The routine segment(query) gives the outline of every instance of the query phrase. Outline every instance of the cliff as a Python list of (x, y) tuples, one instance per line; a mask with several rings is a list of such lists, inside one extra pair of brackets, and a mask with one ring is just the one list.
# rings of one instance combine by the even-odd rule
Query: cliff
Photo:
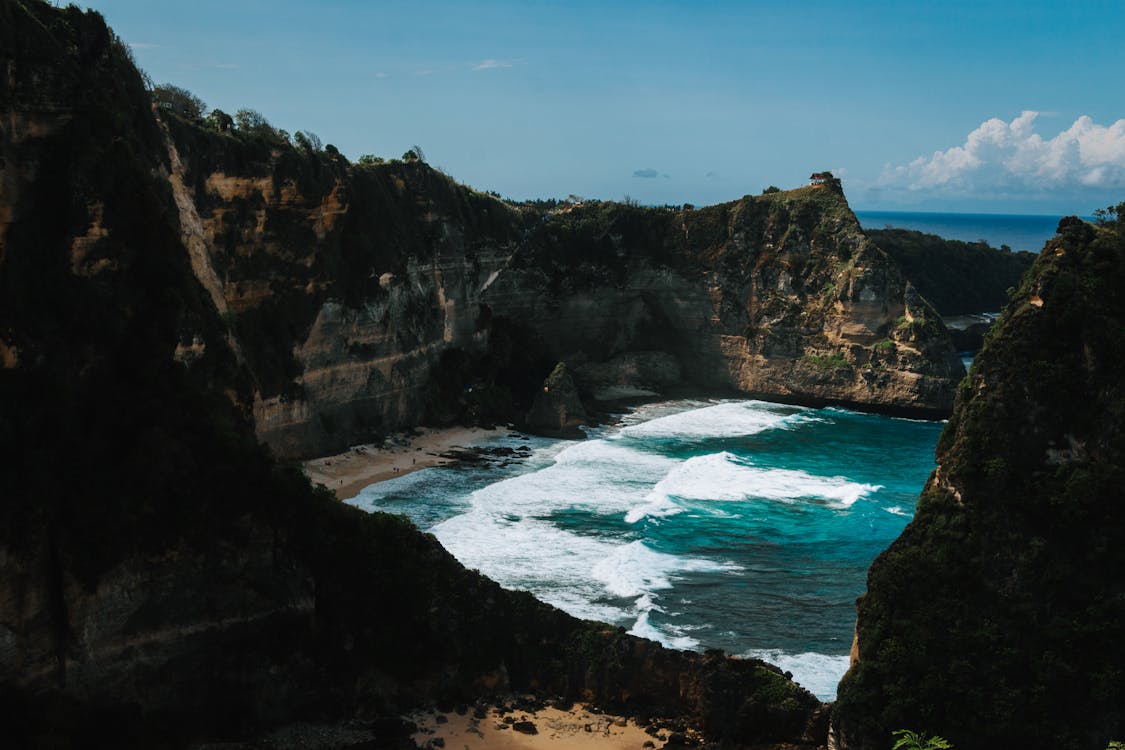
[(1094, 227), (1073, 217), (1063, 220), (995, 325), (958, 394), (955, 411), (938, 445), (938, 466), (925, 487), (913, 522), (870, 569), (867, 592), (859, 601), (856, 645), (851, 669), (841, 684), (835, 714), (836, 734), (840, 748), (885, 748), (892, 730), (906, 728), (941, 734), (961, 750), (999, 747), (1104, 749), (1109, 740), (1125, 737), (1125, 656), (1120, 647), (1125, 628), (1125, 507), (1121, 501), (1125, 481), (1125, 337), (1125, 224), (1121, 217)]
[[(318, 404), (313, 416), (327, 433), (331, 407), (418, 418), (417, 383), (441, 361), (453, 372), (520, 371), (519, 330), (481, 346), (481, 358), (458, 359), (445, 344), (473, 342), (483, 310), (459, 308), (489, 266), (477, 235), (503, 238), (517, 223), (490, 224), (513, 213), (497, 201), (464, 212), (459, 224), (434, 224), (416, 202), (445, 195), (447, 212), (476, 199), (430, 169), (400, 166), (358, 175), (324, 155), (309, 160), (253, 140), (221, 144), (254, 164), (275, 159), (275, 168), (244, 202), (210, 170), (184, 171), (185, 153), (203, 161), (208, 142), (172, 149), (126, 50), (97, 14), (35, 1), (0, 0), (0, 448), (0, 725), (5, 742), (17, 747), (179, 747), (194, 739), (238, 740), (287, 721), (380, 717), (435, 700), (461, 701), (508, 690), (580, 698), (651, 715), (683, 716), (717, 742), (818, 744), (827, 718), (817, 700), (762, 662), (671, 651), (597, 623), (585, 623), (464, 569), (432, 539), (398, 517), (362, 513), (312, 489), (297, 469), (277, 462), (257, 433), (304, 441), (297, 403)], [(335, 207), (385, 189), (391, 193), (377, 214), (339, 212)], [(197, 203), (199, 178), (216, 186), (215, 204)], [(268, 423), (269, 398), (278, 398), (279, 422)], [(441, 234), (458, 250), (450, 258), (437, 240)], [(217, 253), (213, 231), (233, 250)], [(369, 226), (348, 235), (349, 221)]]
[[(530, 323), (540, 335), (550, 358), (576, 363), (637, 362), (637, 354), (655, 351), (672, 358), (684, 382), (712, 392), (732, 392), (805, 403), (833, 402), (863, 408), (927, 416), (942, 416), (951, 406), (952, 388), (964, 371), (933, 308), (913, 290), (890, 259), (867, 240), (841, 193), (824, 184), (693, 210), (674, 211), (605, 203), (568, 206), (545, 217), (485, 292), (484, 299), (494, 312)], [(660, 380), (660, 373), (642, 368), (637, 377)]]
[(229, 326), (229, 335), (253, 379), (248, 401), (260, 437), (285, 456), (323, 455), (384, 432), (442, 419), (515, 419), (526, 413), (540, 384), (557, 361), (566, 361), (586, 395), (597, 395), (607, 383), (624, 390), (674, 385), (808, 403), (831, 403), (926, 417), (947, 416), (963, 369), (933, 308), (908, 286), (895, 264), (865, 237), (841, 192), (824, 184), (683, 212), (592, 201), (549, 209), (511, 205), (459, 185), (422, 163), (351, 165), (333, 153), (314, 153), (248, 133), (217, 133), (164, 114), (169, 184), (175, 196), (183, 242), (191, 251), (194, 271)]
[(1031, 267), (1036, 255), (1026, 251), (1013, 252), (1006, 248), (994, 249), (985, 241), (971, 242), (945, 239), (935, 235), (905, 229), (890, 228), (881, 230), (866, 230), (867, 236), (894, 260), (923, 296), (932, 303), (941, 315), (950, 316), (999, 311), (1006, 304), (1009, 292), (1018, 286), (1023, 275)]

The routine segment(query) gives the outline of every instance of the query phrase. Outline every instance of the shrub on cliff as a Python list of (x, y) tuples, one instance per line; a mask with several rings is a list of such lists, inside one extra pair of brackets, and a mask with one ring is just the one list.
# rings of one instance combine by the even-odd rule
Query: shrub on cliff
[(305, 130), (299, 130), (294, 133), (293, 140), (296, 146), (307, 153), (315, 154), (323, 150), (322, 141), (315, 133)]
[(282, 132), (272, 126), (263, 114), (254, 110), (244, 108), (237, 111), (234, 116), (234, 124), (238, 133), (245, 137), (276, 141), (288, 142), (288, 138), (282, 135)]
[(234, 120), (228, 113), (218, 109), (210, 111), (206, 119), (207, 124), (218, 133), (228, 133), (234, 126)]
[(951, 750), (953, 745), (940, 736), (928, 736), (924, 733), (907, 730), (898, 730), (892, 733), (896, 741), (890, 750)]
[(184, 88), (167, 83), (154, 86), (152, 93), (153, 100), (160, 108), (169, 110), (182, 117), (190, 119), (197, 119), (202, 118), (207, 110), (206, 104), (200, 98)]

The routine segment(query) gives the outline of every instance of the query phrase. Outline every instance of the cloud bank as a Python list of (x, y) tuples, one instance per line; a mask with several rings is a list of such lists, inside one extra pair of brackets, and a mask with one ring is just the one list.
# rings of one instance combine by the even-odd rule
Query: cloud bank
[(1017, 193), (1067, 189), (1125, 189), (1125, 119), (1120, 119), (1108, 126), (1099, 125), (1086, 115), (1081, 116), (1067, 129), (1048, 139), (1035, 132), (1036, 111), (1026, 111), (1009, 123), (997, 118), (989, 119), (969, 133), (963, 145), (937, 151), (930, 157), (919, 157), (906, 165), (885, 167), (879, 181), (880, 186), (919, 191), (990, 193)]
[(654, 179), (658, 177), (659, 173), (656, 169), (648, 168), (638, 169), (633, 172), (634, 177), (649, 179)]
[(509, 68), (513, 66), (514, 61), (510, 61), (493, 59), (487, 59), (473, 65), (472, 66), (472, 70), (476, 71), (503, 68)]

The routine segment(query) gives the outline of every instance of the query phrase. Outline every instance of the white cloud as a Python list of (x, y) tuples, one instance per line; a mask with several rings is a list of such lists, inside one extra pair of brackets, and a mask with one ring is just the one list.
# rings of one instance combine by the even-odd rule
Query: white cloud
[(472, 70), (476, 71), (501, 68), (510, 68), (518, 61), (508, 61), (493, 59), (487, 59), (473, 65), (472, 66)]
[(1014, 192), (1052, 190), (1063, 188), (1125, 188), (1125, 118), (1106, 126), (1097, 124), (1087, 115), (1081, 116), (1067, 129), (1048, 139), (1035, 132), (1036, 111), (1025, 111), (1009, 123), (997, 118), (987, 120), (969, 134), (963, 145), (937, 151), (930, 157), (921, 156), (905, 165), (885, 167), (879, 181), (880, 185), (918, 191)]

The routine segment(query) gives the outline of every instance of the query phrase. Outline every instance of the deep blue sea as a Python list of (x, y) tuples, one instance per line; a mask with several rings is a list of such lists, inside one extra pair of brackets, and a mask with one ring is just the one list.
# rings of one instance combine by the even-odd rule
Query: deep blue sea
[(837, 683), (847, 667), (855, 618), (854, 599), (864, 591), (869, 563), (899, 534), (912, 515), (917, 496), (934, 465), (934, 448), (943, 425), (826, 408), (815, 409), (744, 400), (678, 401), (649, 404), (624, 415), (617, 425), (589, 429), (589, 440), (573, 442), (508, 435), (489, 444), (532, 447), (530, 459), (490, 468), (467, 465), (422, 470), (368, 488), (350, 502), (363, 508), (402, 513), (433, 534), (467, 567), (477, 569), (510, 588), (527, 590), (575, 615), (623, 625), (633, 633), (684, 649), (718, 648), (775, 662), (822, 699), (834, 699)]
[(881, 229), (889, 227), (910, 229), (938, 235), (944, 238), (971, 242), (982, 240), (997, 248), (1006, 243), (1011, 249), (1039, 252), (1046, 240), (1054, 236), (1060, 217), (1051, 215), (1028, 215), (863, 211), (856, 211), (856, 216), (864, 229)]

